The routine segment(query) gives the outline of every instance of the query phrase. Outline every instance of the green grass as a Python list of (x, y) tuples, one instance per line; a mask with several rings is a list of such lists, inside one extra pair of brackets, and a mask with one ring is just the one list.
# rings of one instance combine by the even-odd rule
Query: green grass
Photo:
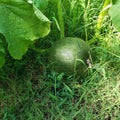
[[(41, 55), (31, 50), (24, 56), (22, 60), (16, 61), (8, 57), (8, 62), (0, 71), (0, 120), (120, 120), (120, 67), (120, 41), (119, 43), (120, 38), (119, 33), (116, 33), (112, 26), (109, 18), (106, 18), (110, 21), (105, 20), (102, 30), (103, 30), (101, 36), (94, 37), (93, 41), (95, 41), (91, 44), (91, 48), (93, 52), (93, 62), (92, 69), (88, 70), (88, 75), (81, 79), (78, 79), (71, 76), (67, 77), (62, 73), (59, 74), (54, 72), (49, 66), (46, 59), (46, 56)], [(102, 5), (101, 0), (94, 2), (91, 0), (90, 4), (87, 8), (87, 11), (77, 3), (77, 6), (71, 6), (69, 11), (68, 6), (71, 2), (76, 2), (76, 0), (68, 0), (67, 5), (66, 3), (64, 7), (65, 21), (65, 36), (75, 36), (83, 38), (88, 40), (94, 36), (94, 32), (96, 19)], [(45, 38), (45, 40), (49, 39), (51, 42), (59, 38), (59, 33), (55, 24), (53, 20), (52, 29), (50, 35)], [(84, 10), (81, 14), (74, 12), (79, 9)], [(48, 13), (53, 15), (57, 18), (56, 14), (52, 13)], [(84, 11), (86, 12), (87, 12), (83, 18)], [(92, 11), (93, 7), (96, 10)]]

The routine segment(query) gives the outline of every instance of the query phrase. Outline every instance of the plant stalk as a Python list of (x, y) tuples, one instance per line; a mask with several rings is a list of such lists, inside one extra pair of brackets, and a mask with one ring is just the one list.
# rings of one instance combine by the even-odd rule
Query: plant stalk
[(60, 38), (63, 38), (64, 36), (64, 22), (63, 17), (62, 4), (61, 0), (57, 0), (57, 4), (58, 12), (58, 17), (60, 29)]
[(95, 35), (99, 35), (101, 32), (102, 25), (105, 17), (108, 13), (109, 7), (111, 6), (109, 6), (111, 2), (111, 0), (105, 0), (104, 4), (103, 5), (102, 9), (98, 17), (96, 28), (96, 32)]
[(85, 6), (84, 18), (85, 26), (85, 41), (89, 40), (88, 39), (88, 33), (87, 29), (88, 17), (87, 19), (88, 16), (87, 11), (90, 5), (90, 0), (88, 0), (86, 5)]

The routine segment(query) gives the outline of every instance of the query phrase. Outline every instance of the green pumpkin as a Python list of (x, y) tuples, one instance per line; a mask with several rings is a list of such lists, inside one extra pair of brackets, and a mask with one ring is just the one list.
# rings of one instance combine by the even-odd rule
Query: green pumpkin
[(49, 49), (48, 56), (49, 54), (49, 62), (52, 63), (53, 67), (54, 67), (55, 71), (60, 73), (62, 72), (66, 74), (67, 75), (74, 75), (72, 74), (76, 73), (80, 75), (83, 75), (87, 69), (87, 65), (86, 63), (89, 58), (90, 47), (89, 46), (86, 42), (79, 38), (69, 37), (65, 37), (65, 38), (58, 40), (54, 43), (53, 47)]

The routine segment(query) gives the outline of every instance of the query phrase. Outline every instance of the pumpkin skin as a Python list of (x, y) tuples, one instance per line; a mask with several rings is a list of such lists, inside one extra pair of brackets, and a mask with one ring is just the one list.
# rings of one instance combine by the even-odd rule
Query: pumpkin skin
[(64, 38), (63, 38), (59, 40), (57, 40), (54, 44), (49, 50), (48, 54), (49, 62), (52, 63), (53, 66), (55, 71), (59, 73), (63, 72), (64, 73), (67, 75), (73, 75), (75, 73), (79, 74), (81, 76), (84, 74), (87, 69), (87, 65), (86, 63), (89, 58), (90, 47), (89, 46), (86, 42), (79, 38), (71, 37), (66, 37)]

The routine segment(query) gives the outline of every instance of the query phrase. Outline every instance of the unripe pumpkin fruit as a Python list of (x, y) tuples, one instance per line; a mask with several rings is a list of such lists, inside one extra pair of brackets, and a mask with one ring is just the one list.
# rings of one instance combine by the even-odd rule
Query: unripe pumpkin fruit
[(67, 75), (73, 75), (75, 73), (79, 74), (80, 76), (84, 74), (87, 69), (87, 61), (89, 58), (90, 47), (89, 46), (86, 42), (79, 38), (71, 37), (66, 37), (64, 38), (63, 38), (59, 40), (57, 40), (49, 50), (48, 53), (49, 62), (52, 63), (53, 66), (55, 71), (59, 73), (63, 72), (64, 73)]

